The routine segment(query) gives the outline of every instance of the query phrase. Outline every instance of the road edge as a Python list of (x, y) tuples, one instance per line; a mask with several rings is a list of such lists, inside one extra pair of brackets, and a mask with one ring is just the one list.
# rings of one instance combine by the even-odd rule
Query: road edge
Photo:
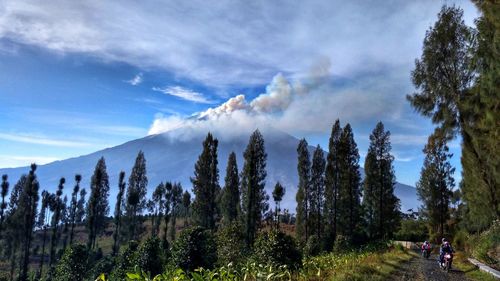
[(468, 261), (476, 266), (482, 271), (486, 272), (494, 276), (495, 278), (500, 279), (500, 271), (498, 271), (482, 263), (477, 260), (472, 258), (468, 258)]

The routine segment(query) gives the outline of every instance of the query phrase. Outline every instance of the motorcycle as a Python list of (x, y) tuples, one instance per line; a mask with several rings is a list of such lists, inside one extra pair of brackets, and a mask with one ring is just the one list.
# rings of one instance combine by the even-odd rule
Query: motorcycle
[(423, 257), (427, 259), (430, 257), (430, 248), (425, 248), (423, 249), (422, 250), (422, 257)]
[(447, 272), (451, 269), (451, 266), (453, 258), (452, 254), (449, 253), (445, 253), (443, 257), (443, 263), (440, 264), (441, 268)]

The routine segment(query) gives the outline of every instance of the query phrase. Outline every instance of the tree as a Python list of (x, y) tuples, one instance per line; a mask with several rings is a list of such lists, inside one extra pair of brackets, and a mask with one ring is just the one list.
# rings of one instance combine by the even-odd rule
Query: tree
[(28, 180), (28, 176), (25, 174), (23, 174), (14, 186), (11, 192), (9, 200), (9, 205), (8, 212), (6, 218), (5, 224), (6, 228), (5, 235), (5, 252), (8, 253), (10, 261), (10, 280), (14, 280), (14, 275), (16, 263), (16, 256), (18, 252), (20, 246), (23, 240), (24, 229), (23, 228), (24, 217), (23, 210), (19, 209), (21, 196)]
[(308, 148), (308, 144), (306, 140), (302, 139), (299, 143), (297, 148), (298, 156), (298, 163), (297, 167), (299, 180), (298, 189), (296, 197), (297, 205), (297, 213), (296, 230), (297, 236), (301, 241), (306, 242), (309, 236), (309, 229), (310, 223), (309, 219), (310, 211), (310, 197), (311, 193), (310, 189), (311, 179), (311, 165), (309, 152)]
[(378, 239), (385, 238), (391, 238), (398, 227), (399, 221), (399, 199), (394, 195), (395, 177), (393, 165), (394, 158), (391, 154), (390, 132), (385, 130), (382, 122), (378, 122), (370, 137), (370, 143), (367, 155), (365, 159), (365, 172), (364, 189), (363, 204), (366, 211), (365, 215), (367, 224), (367, 232), (370, 238)]
[(285, 193), (285, 188), (281, 185), (282, 184), (278, 181), (275, 186), (272, 195), (273, 195), (273, 199), (275, 202), (275, 207), (276, 223), (276, 227), (278, 231), (279, 229), (280, 218), (279, 214), (281, 210), (280, 206), (280, 202), (281, 202)]
[(339, 160), (339, 146), (342, 129), (339, 120), (337, 119), (333, 126), (329, 142), (329, 151), (327, 155), (327, 160), (325, 172), (325, 201), (324, 206), (325, 228), (325, 243), (327, 249), (331, 250), (337, 235), (338, 207), (338, 202), (340, 182)]
[(49, 260), (49, 269), (55, 264), (56, 255), (55, 257), (56, 252), (55, 251), (57, 246), (58, 238), (57, 231), (58, 233), (58, 226), (61, 219), (61, 215), (63, 204), (63, 200), (62, 202), (61, 195), (63, 194), (63, 190), (65, 182), (65, 178), (64, 177), (60, 179), (57, 191), (56, 190), (56, 195), (53, 202), (51, 207), (53, 214), (51, 225), (52, 231), (50, 242), (50, 246), (49, 253), (50, 253)]
[(153, 223), (152, 236), (158, 236), (160, 231), (161, 220), (163, 217), (163, 212), (165, 205), (164, 201), (165, 197), (165, 186), (162, 181), (156, 188), (154, 192), (153, 191), (152, 199), (154, 211), (152, 219), (153, 220), (152, 225)]
[(40, 261), (40, 265), (38, 273), (38, 278), (41, 278), (41, 274), (43, 273), (43, 268), (45, 257), (45, 248), (46, 244), (47, 232), (50, 215), (50, 208), (53, 204), (54, 196), (45, 190), (42, 193), (42, 199), (41, 203), (42, 203), (38, 222), (38, 226), (43, 229), (42, 240), (42, 252)]
[(76, 220), (78, 203), (78, 194), (80, 190), (80, 183), (82, 178), (80, 174), (76, 174), (75, 177), (75, 185), (73, 189), (71, 202), (70, 219), (71, 226), (70, 235), (70, 244), (73, 244), (74, 233), (74, 229), (76, 224)]
[(138, 217), (142, 212), (146, 206), (146, 199), (147, 187), (148, 181), (146, 173), (146, 162), (143, 151), (139, 151), (139, 152), (136, 158), (134, 166), (130, 175), (128, 183), (126, 209), (125, 207), (128, 221), (129, 229), (129, 239), (137, 240), (138, 236), (138, 229), (142, 224)]
[(39, 184), (35, 173), (37, 166), (36, 164), (31, 164), (31, 168), (22, 191), (19, 197), (19, 206), (17, 210), (21, 215), (23, 224), (21, 226), (23, 230), (22, 243), (22, 252), (20, 266), (19, 280), (24, 281), (28, 279), (28, 271), (29, 259), (31, 243), (33, 238), (32, 236), (35, 225), (36, 214), (37, 210), (37, 205), (39, 198), (38, 189), (39, 191)]
[(177, 267), (187, 271), (193, 271), (200, 267), (207, 269), (212, 269), (216, 261), (216, 243), (214, 238), (212, 232), (201, 227), (196, 226), (183, 230), (180, 234), (178, 239), (173, 243), (172, 250), (172, 263)]
[(186, 190), (183, 194), (182, 202), (185, 214), (184, 213), (185, 221), (185, 226), (188, 226), (189, 224), (188, 220), (189, 220), (190, 213), (191, 197), (190, 193)]
[(499, 17), (494, 4), (488, 1), (477, 1), (477, 5), (484, 15), (477, 21), (478, 31), (467, 26), (463, 19), (463, 12), (460, 8), (443, 6), (436, 22), (427, 32), (424, 41), (423, 52), (412, 73), (412, 81), (419, 92), (407, 97), (414, 108), (423, 115), (431, 118), (433, 123), (439, 125), (434, 134), (435, 137), (440, 137), (450, 140), (460, 133), (462, 140), (462, 159), (464, 186), (464, 200), (468, 206), (468, 219), (479, 228), (484, 228), (500, 216), (499, 159), (498, 137), (500, 129), (498, 125), (500, 97), (499, 84), (497, 84), (499, 60), (496, 35), (498, 28)]
[(171, 214), (171, 208), (172, 192), (173, 186), (171, 182), (167, 182), (165, 185), (165, 190), (164, 194), (165, 198), (164, 203), (164, 223), (163, 244), (163, 248), (166, 249), (168, 248), (168, 241), (167, 239), (168, 227)]
[(424, 216), (428, 221), (430, 230), (434, 233), (439, 233), (440, 237), (444, 237), (445, 231), (444, 227), (446, 222), (450, 217), (449, 209), (450, 205), (450, 199), (452, 195), (452, 189), (454, 186), (454, 181), (453, 174), (455, 169), (450, 165), (449, 160), (452, 156), (444, 140), (436, 137), (431, 137), (424, 150), (426, 154), (419, 181), (416, 185), (418, 195), (423, 205), (422, 212)]
[(269, 197), (265, 191), (266, 166), (267, 154), (265, 151), (263, 135), (257, 130), (252, 133), (250, 137), (249, 142), (244, 153), (244, 157), (245, 161), (242, 172), (241, 179), (242, 207), (242, 213), (244, 224), (247, 247), (250, 247), (254, 242), (256, 233), (261, 224), (263, 214), (267, 211), (269, 207), (268, 203)]
[(54, 281), (63, 281), (67, 280), (82, 281), (87, 273), (87, 266), (88, 252), (84, 245), (71, 245), (65, 252), (55, 270)]
[(311, 169), (311, 184), (310, 186), (311, 190), (310, 195), (310, 209), (311, 235), (316, 235), (320, 241), (322, 237), (323, 222), (324, 220), (322, 215), (324, 207), (325, 176), (325, 159), (323, 149), (318, 145), (314, 151)]
[(500, 28), (500, 17), (498, 11), (498, 4), (493, 1), (474, 1), (482, 16), (476, 20), (477, 32), (476, 37), (477, 47), (473, 56), (477, 73), (475, 84), (462, 103), (461, 113), (466, 120), (462, 126), (462, 177), (463, 181), (462, 186), (463, 199), (467, 209), (466, 218), (466, 227), (472, 231), (482, 230), (491, 224), (494, 220), (499, 218), (500, 208), (500, 149), (498, 145), (498, 137), (500, 133), (500, 127), (497, 122), (500, 118), (500, 86), (498, 82), (500, 63), (498, 32)]
[(85, 207), (85, 203), (86, 191), (83, 187), (80, 192), (80, 198), (78, 201), (77, 205), (75, 222), (78, 223), (82, 223), (85, 217), (86, 210)]
[(236, 221), (238, 217), (241, 212), (240, 203), (240, 184), (239, 175), (236, 158), (236, 154), (233, 152), (231, 152), (228, 159), (227, 169), (226, 170), (225, 185), (222, 191), (221, 210), (225, 223), (230, 223)]
[(340, 179), (338, 203), (338, 231), (351, 242), (353, 242), (358, 231), (361, 215), (361, 209), (360, 200), (361, 194), (360, 190), (361, 184), (361, 178), (359, 170), (359, 153), (355, 142), (350, 124), (347, 124), (343, 130), (339, 142), (338, 156), (339, 158), (339, 177)]
[(123, 203), (123, 198), (125, 190), (126, 185), (125, 182), (125, 173), (126, 172), (122, 171), (119, 174), (119, 178), (118, 191), (117, 198), (115, 206), (114, 218), (115, 226), (115, 230), (113, 236), (114, 241), (113, 248), (113, 256), (116, 256), (118, 252), (120, 243), (121, 220), (122, 212), (121, 207)]
[(87, 210), (86, 214), (87, 220), (88, 235), (87, 248), (90, 250), (95, 249), (96, 245), (96, 238), (105, 228), (106, 223), (105, 220), (109, 212), (109, 204), (108, 200), (109, 194), (109, 178), (106, 169), (106, 165), (104, 157), (101, 157), (97, 163), (91, 181), (91, 193), (87, 205)]
[(215, 229), (216, 215), (216, 201), (219, 191), (219, 175), (217, 165), (218, 164), (217, 155), (218, 140), (209, 133), (203, 143), (203, 150), (198, 159), (195, 165), (194, 177), (190, 178), (193, 185), (193, 193), (196, 195), (192, 205), (193, 217), (197, 225), (201, 226), (208, 229)]
[(0, 204), (0, 240), (2, 237), (3, 225), (4, 223), (5, 217), (5, 213), (7, 206), (7, 202), (6, 204), (5, 200), (6, 195), (7, 197), (9, 185), (8, 181), (8, 177), (5, 173), (2, 177), (1, 192), (0, 194), (2, 198), (2, 200)]
[(171, 222), (170, 233), (170, 240), (173, 241), (175, 240), (176, 228), (176, 219), (179, 212), (179, 206), (181, 205), (182, 201), (182, 191), (183, 193), (182, 187), (180, 183), (174, 183), (172, 189), (171, 204), (171, 217), (170, 224)]

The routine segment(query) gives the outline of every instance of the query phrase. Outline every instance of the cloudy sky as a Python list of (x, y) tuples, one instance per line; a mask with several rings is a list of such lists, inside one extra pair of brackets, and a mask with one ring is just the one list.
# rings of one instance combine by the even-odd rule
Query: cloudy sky
[[(413, 185), (418, 177), (423, 158), (421, 150), (433, 128), (429, 121), (415, 114), (404, 97), (414, 91), (410, 78), (415, 58), (419, 57), (425, 32), (434, 22), (441, 6), (455, 4), (463, 8), (466, 23), (472, 25), (477, 14), (475, 7), (466, 1), (195, 1), (49, 1), (3, 0), (0, 7), (0, 167), (22, 166), (34, 161), (41, 164), (89, 153), (133, 139), (189, 125), (201, 131), (212, 130), (222, 139), (255, 127), (271, 126), (325, 147), (331, 126), (338, 117), (343, 124), (351, 123), (362, 156), (366, 153), (370, 131), (381, 120), (391, 132), (398, 181)], [(459, 141), (450, 144), (455, 154), (453, 164), (459, 169)]]

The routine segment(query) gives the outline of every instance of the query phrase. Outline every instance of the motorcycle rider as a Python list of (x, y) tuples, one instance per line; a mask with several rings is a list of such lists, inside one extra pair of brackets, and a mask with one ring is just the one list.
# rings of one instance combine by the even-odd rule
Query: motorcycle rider
[(444, 260), (444, 256), (447, 252), (448, 253), (451, 255), (452, 255), (454, 251), (452, 246), (451, 245), (446, 239), (447, 238), (443, 238), (442, 240), (442, 244), (440, 248), (440, 255), (439, 260), (440, 264), (443, 264)]
[(426, 251), (430, 251), (431, 246), (429, 242), (427, 241), (425, 241), (422, 245), (421, 250), (423, 254), (424, 252), (424, 255)]

